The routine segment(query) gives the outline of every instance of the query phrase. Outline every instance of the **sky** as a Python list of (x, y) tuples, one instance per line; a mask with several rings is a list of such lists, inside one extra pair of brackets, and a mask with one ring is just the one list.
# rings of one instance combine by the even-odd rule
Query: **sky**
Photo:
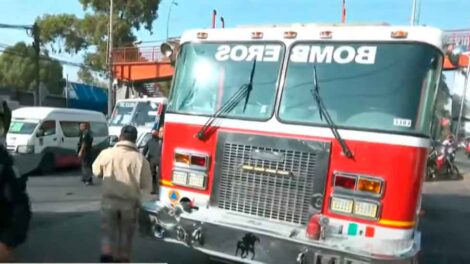
[[(143, 30), (137, 33), (138, 39), (144, 41), (144, 45), (151, 45), (151, 41), (155, 41), (165, 39), (168, 26), (169, 36), (178, 36), (187, 29), (194, 28), (207, 28), (211, 26), (211, 17), (213, 9), (217, 10), (218, 17), (224, 16), (226, 28), (241, 25), (270, 24), (313, 23), (336, 23), (340, 21), (342, 0), (167, 0), (162, 0), (158, 10), (159, 17), (153, 24), (153, 34)], [(82, 16), (84, 12), (78, 0), (0, 0), (0, 23), (9, 24), (32, 24), (37, 17), (46, 14), (71, 13)], [(412, 5), (412, 0), (346, 0), (347, 23), (362, 22), (386, 22), (396, 25), (408, 25), (410, 21)], [(437, 27), (443, 29), (451, 29), (470, 28), (470, 0), (420, 0), (420, 9), (419, 24)], [(1, 35), (0, 44), (12, 45), (19, 41), (31, 42), (32, 40), (24, 31), (7, 29), (1, 29)], [(77, 68), (72, 66), (64, 66), (64, 76), (68, 76), (70, 81), (77, 81)], [(64, 54), (50, 54), (55, 57), (75, 62), (81, 62), (81, 57)], [(168, 25), (167, 20), (172, 1), (178, 4), (172, 6)]]

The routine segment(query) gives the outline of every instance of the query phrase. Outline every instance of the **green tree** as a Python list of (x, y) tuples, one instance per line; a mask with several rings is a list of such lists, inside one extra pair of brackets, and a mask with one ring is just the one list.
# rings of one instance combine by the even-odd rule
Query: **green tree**
[[(6, 48), (0, 56), (0, 86), (7, 88), (11, 88), (26, 91), (34, 91), (36, 87), (36, 69), (35, 58), (36, 58), (34, 49), (31, 45), (27, 45), (23, 42), (20, 42), (13, 46)], [(50, 90), (48, 91), (54, 94), (62, 94), (63, 87), (60, 85), (62, 78), (62, 71), (63, 69), (60, 63), (50, 58), (47, 52), (45, 51), (41, 54), (40, 65), (40, 81)]]
[[(84, 64), (77, 75), (85, 82), (89, 83), (93, 82), (96, 77), (104, 77), (106, 74), (106, 68), (108, 44), (109, 0), (79, 0), (85, 12), (84, 18), (80, 18), (71, 14), (45, 15), (37, 19), (41, 33), (41, 40), (43, 44), (48, 46), (54, 52), (64, 52), (72, 54), (83, 52)], [(161, 0), (114, 0), (113, 25), (113, 47), (133, 46), (131, 45), (137, 39), (134, 32), (143, 28), (152, 33), (152, 23), (158, 18), (157, 11)]]

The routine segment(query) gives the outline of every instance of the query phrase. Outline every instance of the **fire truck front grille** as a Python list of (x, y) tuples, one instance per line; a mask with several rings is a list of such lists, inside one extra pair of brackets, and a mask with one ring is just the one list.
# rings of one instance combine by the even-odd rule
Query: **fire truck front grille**
[[(221, 163), (218, 170), (217, 206), (226, 210), (266, 218), (273, 220), (298, 224), (305, 224), (314, 209), (319, 210), (321, 208), (312, 208), (312, 202), (314, 194), (323, 196), (326, 165), (324, 152), (310, 148), (301, 149), (310, 142), (302, 143), (299, 149), (295, 149), (295, 144), (286, 144), (286, 148), (273, 148), (266, 145), (270, 141), (274, 144), (279, 141), (290, 141), (289, 139), (279, 138), (268, 138), (260, 136), (251, 137), (264, 139), (264, 144), (255, 144), (257, 140), (243, 141), (253, 143), (249, 145), (227, 141), (219, 145), (218, 153), (223, 154), (216, 159)], [(293, 145), (294, 149), (288, 148)]]

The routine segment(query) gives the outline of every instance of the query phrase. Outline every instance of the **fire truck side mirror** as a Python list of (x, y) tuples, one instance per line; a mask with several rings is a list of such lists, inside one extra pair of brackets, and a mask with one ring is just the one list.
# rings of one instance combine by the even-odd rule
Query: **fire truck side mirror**
[(173, 55), (174, 47), (168, 43), (164, 42), (166, 43), (162, 43), (160, 47), (161, 51), (161, 52), (165, 57), (169, 58)]
[(162, 55), (169, 59), (172, 66), (174, 66), (176, 61), (176, 57), (178, 49), (178, 46), (171, 43), (166, 42), (161, 44), (160, 48)]
[(467, 52), (467, 49), (463, 46), (457, 46), (447, 51), (447, 55), (450, 61), (454, 66), (459, 67), (459, 61), (460, 57), (463, 53)]

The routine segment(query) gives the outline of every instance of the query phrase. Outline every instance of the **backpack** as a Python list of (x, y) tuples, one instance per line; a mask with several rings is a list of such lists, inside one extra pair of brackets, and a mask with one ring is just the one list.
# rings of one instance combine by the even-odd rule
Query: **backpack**
[(29, 198), (26, 192), (26, 178), (20, 176), (13, 164), (13, 160), (4, 147), (0, 145), (0, 241), (13, 249), (25, 241), (31, 217), (31, 211)]

